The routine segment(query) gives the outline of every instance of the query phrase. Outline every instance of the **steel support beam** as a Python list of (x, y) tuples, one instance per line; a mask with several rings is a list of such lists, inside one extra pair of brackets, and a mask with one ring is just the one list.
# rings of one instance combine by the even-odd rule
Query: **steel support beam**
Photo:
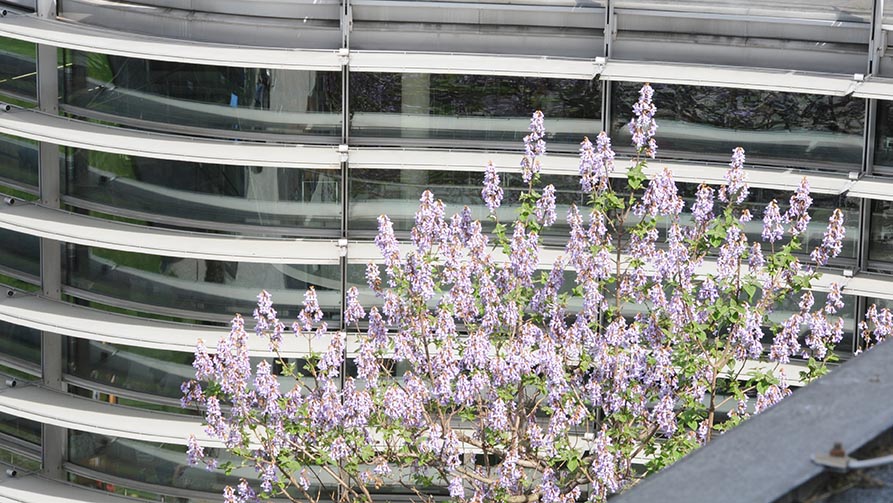
[[(58, 49), (53, 46), (37, 44), (37, 80), (38, 108), (44, 113), (57, 114), (59, 90), (58, 73)], [(60, 203), (60, 180), (59, 145), (40, 141), (39, 148), (39, 204), (58, 209)], [(67, 429), (45, 424), (42, 428), (42, 470), (45, 475), (55, 479), (65, 479), (63, 464), (66, 460), (67, 440)], [(42, 238), (40, 244), (41, 295), (51, 299), (61, 299), (61, 245), (58, 241)], [(41, 332), (41, 367), (43, 384), (53, 389), (63, 390), (63, 340), (61, 335), (50, 332)], [(37, 0), (37, 16), (49, 19), (56, 18), (56, 0)]]

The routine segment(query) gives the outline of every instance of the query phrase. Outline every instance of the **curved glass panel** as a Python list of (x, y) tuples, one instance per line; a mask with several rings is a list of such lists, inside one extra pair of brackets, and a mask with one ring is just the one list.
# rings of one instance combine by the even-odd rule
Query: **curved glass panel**
[(878, 116), (877, 123), (875, 143), (874, 164), (878, 166), (883, 166), (888, 173), (893, 169), (893, 101), (877, 100), (877, 112)]
[[(221, 494), (226, 485), (237, 486), (241, 477), (250, 481), (256, 488), (259, 484), (254, 467), (236, 468), (231, 475), (224, 474), (223, 470), (210, 471), (201, 466), (188, 466), (185, 446), (153, 443), (105, 436), (91, 433), (69, 430), (69, 461), (73, 464), (113, 476), (155, 485)], [(206, 449), (206, 453), (215, 456), (220, 456), (222, 461), (230, 460), (238, 466), (238, 459), (215, 449)]]
[(227, 224), (279, 227), (341, 229), (341, 178), (339, 170), (231, 166), (163, 160), (71, 148), (66, 158), (65, 194), (109, 207), (111, 213), (126, 211), (171, 218)]
[(8, 93), (28, 98), (36, 99), (36, 46), (32, 43), (5, 37), (0, 37), (0, 94)]
[[(893, 262), (893, 220), (893, 202), (889, 201), (884, 201), (876, 200), (871, 202), (870, 238), (869, 239), (869, 260), (878, 262), (887, 263)], [(888, 268), (893, 267), (893, 264), (883, 267)]]
[(580, 80), (466, 75), (374, 73), (351, 73), (350, 78), (350, 125), (352, 137), (364, 137), (487, 142), (521, 142), (527, 133), (531, 115), (536, 110), (542, 110), (546, 118), (547, 140), (552, 142), (578, 144), (585, 135), (594, 136), (600, 131), (601, 82), (594, 80), (590, 81)]
[[(350, 215), (349, 224), (352, 230), (377, 230), (377, 217), (386, 213), (393, 223), (395, 231), (408, 231), (413, 227), (420, 196), (424, 190), (431, 190), (435, 198), (444, 201), (447, 219), (467, 206), (471, 209), (473, 218), (480, 221), (485, 229), (492, 229), (493, 223), (488, 217), (489, 213), (481, 198), (483, 173), (466, 171), (402, 170), (353, 169), (350, 173)], [(556, 221), (554, 225), (544, 230), (542, 236), (551, 236), (566, 237), (568, 230), (565, 217), (572, 203), (579, 205), (583, 202), (579, 189), (579, 177), (550, 175), (542, 177), (542, 185), (553, 184), (556, 189)], [(519, 195), (529, 189), (520, 177), (520, 169), (518, 174), (500, 173), (500, 182), (505, 194), (497, 214), (501, 222), (512, 222), (520, 210)]]
[(2, 337), (3, 343), (0, 347), (0, 352), (4, 355), (9, 356), (35, 364), (40, 365), (41, 361), (41, 332), (37, 330), (3, 321), (0, 321), (0, 337)]
[[(68, 338), (67, 372), (78, 377), (102, 384), (163, 397), (179, 399), (182, 395), (180, 388), (182, 382), (195, 378), (195, 371), (192, 366), (193, 354), (189, 353), (110, 344), (91, 340)], [(226, 334), (226, 328), (220, 328), (221, 335)]]
[(617, 7), (633, 9), (639, 8), (658, 9), (662, 11), (695, 13), (714, 12), (718, 14), (734, 14), (758, 17), (776, 17), (799, 19), (816, 19), (844, 21), (870, 21), (872, 5), (871, 0), (849, 0), (842, 2), (835, 0), (786, 0), (781, 2), (724, 0), (656, 0), (644, 4), (636, 0), (615, 0)]
[(126, 303), (153, 306), (164, 312), (176, 312), (188, 317), (191, 313), (199, 319), (230, 317), (238, 313), (249, 319), (256, 305), (256, 296), (263, 289), (271, 292), (280, 316), (283, 320), (294, 320), (301, 309), (305, 291), (310, 285), (315, 286), (321, 307), (332, 324), (337, 323), (340, 306), (340, 273), (338, 265), (292, 265), (244, 263), (167, 257), (132, 253), (68, 244), (65, 280), (66, 285)]
[[(861, 162), (865, 108), (864, 100), (855, 98), (724, 88), (654, 84), (654, 100), (657, 110), (659, 158), (668, 158), (728, 161), (732, 148), (744, 146), (749, 164), (793, 166), (821, 169), (857, 170)], [(615, 149), (631, 149), (631, 137), (627, 127), (642, 84), (630, 83), (613, 83), (611, 132)]]
[(64, 51), (67, 70), (63, 103), (102, 113), (144, 121), (190, 127), (226, 130), (234, 133), (247, 132), (341, 136), (341, 77), (339, 72), (303, 71), (234, 68), (148, 60), (74, 51)]
[(0, 177), (34, 187), (38, 186), (38, 154), (37, 141), (0, 134)]
[(37, 237), (4, 229), (0, 229), (0, 262), (0, 266), (33, 276), (40, 276), (40, 241)]
[(37, 422), (0, 412), (0, 433), (6, 434), (33, 444), (41, 445), (41, 424)]

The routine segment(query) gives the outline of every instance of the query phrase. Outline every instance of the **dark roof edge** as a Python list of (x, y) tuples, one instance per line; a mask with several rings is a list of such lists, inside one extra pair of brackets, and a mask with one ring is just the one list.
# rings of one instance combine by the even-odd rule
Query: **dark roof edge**
[(634, 487), (612, 499), (612, 503), (654, 502), (675, 503), (752, 502), (777, 500), (821, 474), (823, 469), (811, 461), (813, 455), (826, 453), (839, 441), (847, 452), (855, 451), (893, 426), (893, 344), (882, 344), (837, 368), (765, 412), (748, 420), (664, 470), (649, 477)]

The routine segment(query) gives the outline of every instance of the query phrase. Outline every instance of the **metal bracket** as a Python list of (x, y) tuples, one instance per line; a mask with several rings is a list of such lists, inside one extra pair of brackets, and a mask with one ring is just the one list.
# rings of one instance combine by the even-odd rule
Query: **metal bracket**
[(813, 456), (812, 461), (816, 464), (836, 472), (844, 473), (849, 471), (888, 465), (893, 464), (893, 455), (881, 456), (881, 457), (859, 460), (849, 457), (842, 448), (841, 444), (837, 443), (831, 451), (827, 454), (822, 454)]

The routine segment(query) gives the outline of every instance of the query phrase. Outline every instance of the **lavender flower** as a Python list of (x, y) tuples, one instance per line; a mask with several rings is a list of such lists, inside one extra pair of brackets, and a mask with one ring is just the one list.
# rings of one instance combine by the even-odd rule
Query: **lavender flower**
[(340, 369), (343, 361), (344, 355), (346, 334), (342, 331), (335, 333), (329, 346), (320, 359), (317, 367), (323, 375), (333, 378), (340, 376)]
[(541, 162), (540, 158), (545, 155), (546, 151), (544, 120), (544, 114), (540, 111), (535, 111), (532, 117), (529, 128), (530, 133), (524, 137), (525, 150), (525, 154), (521, 161), (522, 173), (522, 178), (525, 183), (531, 183), (534, 177), (540, 172), (541, 166)]
[(842, 250), (842, 243), (846, 233), (843, 221), (844, 217), (842, 212), (839, 208), (834, 210), (830, 218), (827, 229), (824, 233), (821, 245), (814, 249), (810, 255), (811, 259), (815, 261), (817, 266), (822, 266), (826, 265), (829, 259), (838, 255)]
[(781, 239), (784, 230), (782, 223), (783, 221), (776, 200), (772, 200), (766, 207), (764, 211), (763, 224), (762, 239), (771, 243), (773, 243)]
[(503, 190), (500, 186), (500, 181), (495, 167), (492, 162), (489, 162), (485, 171), (484, 186), (481, 193), (483, 200), (492, 215), (500, 207), (503, 196)]
[(800, 350), (800, 344), (798, 339), (800, 331), (800, 327), (803, 319), (802, 314), (796, 313), (783, 322), (782, 327), (775, 335), (770, 351), (769, 357), (770, 361), (775, 361), (784, 364), (790, 362), (790, 356), (797, 354)]
[(654, 138), (658, 127), (654, 117), (657, 110), (656, 106), (652, 103), (653, 91), (650, 85), (646, 83), (641, 89), (639, 95), (639, 100), (633, 107), (635, 118), (630, 121), (628, 127), (631, 134), (633, 143), (640, 152), (642, 151), (651, 158), (655, 158), (657, 150), (657, 144)]
[(555, 189), (554, 185), (550, 184), (543, 189), (543, 193), (539, 200), (537, 201), (535, 213), (537, 220), (540, 223), (545, 227), (551, 226), (555, 222), (556, 218), (555, 206), (556, 202), (555, 195)]
[(346, 305), (344, 317), (346, 324), (354, 323), (362, 319), (366, 316), (366, 313), (358, 299), (359, 295), (357, 287), (350, 287), (347, 292), (346, 297)]
[(541, 485), (542, 503), (558, 503), (562, 502), (560, 489), (558, 486), (558, 481), (553, 470), (547, 467), (543, 473), (543, 480)]
[(836, 281), (829, 284), (829, 292), (826, 298), (826, 304), (823, 311), (828, 314), (834, 314), (838, 312), (838, 310), (845, 306), (842, 297), (841, 287)]
[(446, 227), (444, 219), (444, 205), (442, 201), (435, 201), (433, 194), (430, 190), (425, 190), (421, 196), (418, 210), (415, 216), (415, 225), (411, 232), (412, 240), (416, 247), (418, 253), (424, 254), (430, 250), (432, 245), (437, 244)]
[(588, 194), (594, 191), (603, 192), (608, 186), (608, 178), (614, 170), (614, 162), (615, 154), (611, 146), (611, 140), (604, 131), (597, 136), (597, 144), (595, 148), (588, 138), (584, 138), (579, 150), (580, 156), (579, 172), (581, 176), (581, 187), (583, 192)]
[(745, 154), (744, 149), (740, 147), (736, 147), (733, 151), (729, 170), (725, 173), (726, 184), (721, 187), (719, 193), (719, 199), (723, 202), (739, 204), (745, 201), (749, 194), (749, 189), (746, 182), (747, 176), (743, 168), (745, 160)]
[(796, 190), (790, 199), (790, 206), (783, 218), (783, 222), (790, 225), (790, 231), (792, 236), (797, 236), (806, 230), (806, 228), (811, 219), (808, 211), (813, 201), (810, 195), (810, 190), (808, 180), (804, 177)]
[(455, 498), (462, 501), (465, 497), (465, 491), (463, 483), (461, 477), (456, 476), (451, 478), (448, 487), (449, 495), (451, 498)]
[(387, 267), (392, 268), (398, 265), (400, 261), (399, 245), (394, 234), (393, 225), (389, 217), (385, 215), (378, 216), (378, 234), (376, 235), (375, 242), (381, 252)]
[(371, 262), (369, 262), (366, 267), (365, 274), (365, 278), (370, 289), (378, 293), (381, 289), (381, 284), (380, 271), (377, 265)]
[(769, 386), (764, 393), (758, 393), (755, 408), (755, 413), (759, 414), (780, 401), (785, 397), (791, 394), (791, 392), (787, 384), (783, 370), (780, 370), (780, 383), (777, 385), (774, 384)]
[(748, 261), (749, 271), (753, 274), (758, 274), (760, 270), (765, 266), (765, 262), (761, 246), (759, 242), (754, 242), (751, 248)]
[(205, 455), (203, 447), (199, 444), (196, 438), (193, 434), (190, 434), (188, 438), (188, 449), (187, 447), (188, 464), (195, 465), (204, 460)]
[(304, 307), (298, 316), (298, 320), (299, 328), (295, 328), (296, 333), (302, 330), (308, 331), (312, 330), (314, 324), (322, 320), (323, 316), (314, 287), (312, 286), (305, 292), (304, 299)]
[(697, 225), (704, 225), (710, 221), (713, 217), (714, 197), (714, 189), (707, 185), (702, 183), (697, 192), (696, 199), (691, 208), (692, 215)]
[(669, 394), (665, 394), (654, 408), (652, 412), (653, 419), (659, 426), (661, 431), (667, 435), (672, 435), (676, 430), (677, 426), (675, 412), (674, 413), (675, 399)]
[(523, 285), (529, 285), (532, 280), (532, 276), (538, 264), (538, 237), (536, 233), (525, 233), (525, 229), (521, 223), (517, 222), (514, 227), (514, 231), (511, 243), (510, 263), (515, 276), (521, 281)]
[(720, 254), (717, 260), (718, 274), (717, 276), (722, 279), (731, 279), (736, 275), (739, 262), (746, 248), (746, 237), (738, 227), (730, 227), (727, 231), (726, 239), (720, 250)]
[(603, 500), (610, 493), (616, 492), (621, 486), (621, 478), (617, 472), (615, 457), (613, 453), (613, 447), (605, 425), (597, 435), (591, 450), (593, 457), (593, 463), (592, 467), (595, 474), (595, 484), (593, 484), (593, 492)]
[(684, 200), (678, 195), (678, 191), (671, 171), (665, 167), (661, 172), (650, 181), (640, 204), (634, 208), (635, 214), (640, 217), (646, 214), (650, 216), (665, 215), (676, 215), (680, 213), (684, 207)]

